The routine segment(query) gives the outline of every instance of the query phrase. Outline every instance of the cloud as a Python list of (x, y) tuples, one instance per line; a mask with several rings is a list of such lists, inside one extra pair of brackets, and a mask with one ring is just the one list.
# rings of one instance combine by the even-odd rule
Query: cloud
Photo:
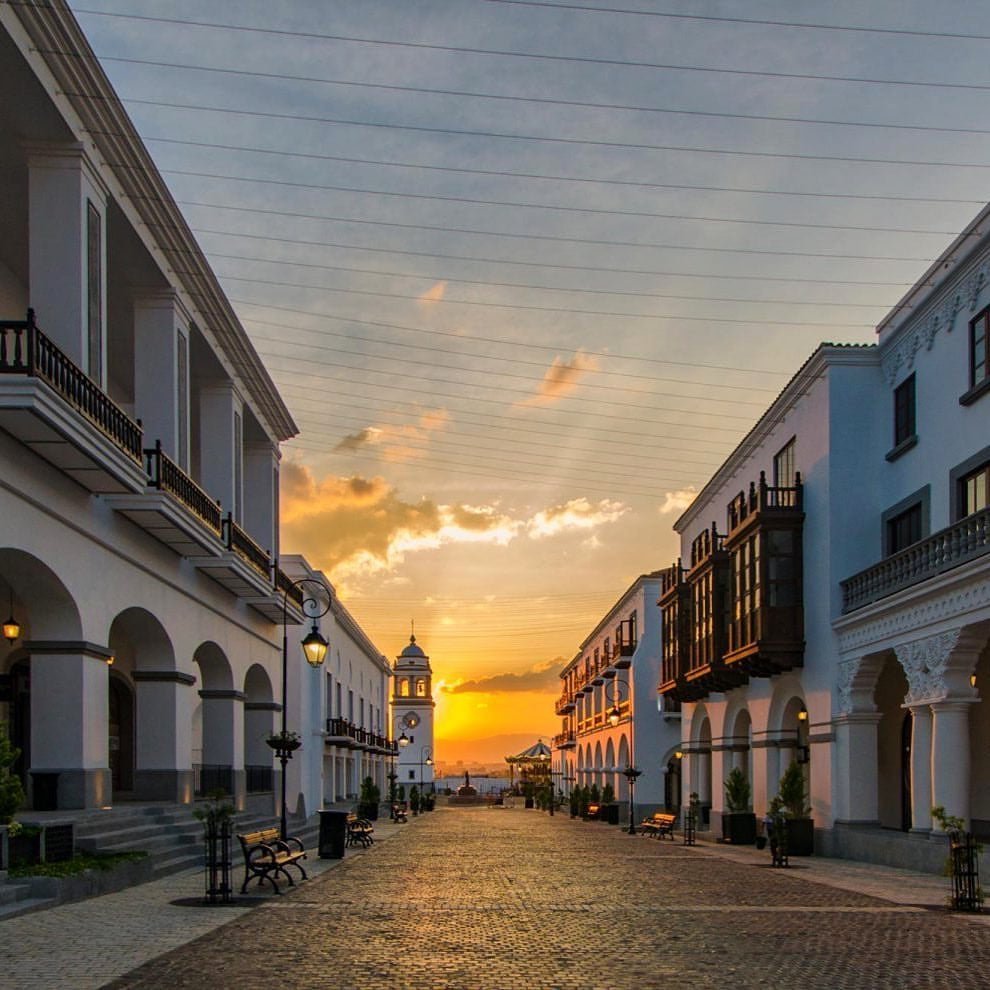
[(539, 385), (534, 395), (516, 404), (526, 406), (548, 405), (565, 397), (575, 390), (583, 378), (588, 374), (600, 369), (600, 362), (597, 356), (580, 350), (568, 361), (555, 357)]
[(368, 426), (356, 433), (347, 435), (334, 446), (336, 452), (357, 452), (366, 447), (381, 447), (386, 461), (406, 461), (426, 456), (432, 435), (445, 429), (450, 421), (450, 413), (445, 409), (439, 408), (423, 412), (415, 424)]
[(615, 521), (629, 510), (627, 506), (620, 502), (604, 499), (596, 503), (589, 502), (586, 498), (580, 497), (536, 513), (529, 521), (527, 527), (528, 535), (533, 539), (541, 539), (574, 530), (587, 531)]
[(425, 303), (437, 303), (442, 301), (445, 295), (447, 281), (439, 281), (432, 286), (418, 297), (420, 302)]
[(408, 553), (436, 548), (453, 543), (507, 544), (520, 532), (521, 524), (491, 506), (441, 505), (425, 498), (417, 502), (406, 502), (380, 477), (373, 478), (328, 476), (318, 481), (308, 466), (290, 461), (284, 464), (281, 472), (282, 542), (285, 552), (302, 552), (313, 565), (329, 572), (335, 581), (395, 569)]
[(667, 492), (662, 503), (657, 510), (662, 514), (680, 513), (687, 509), (695, 499), (697, 495), (697, 491), (692, 487), (676, 491)]
[(558, 690), (560, 686), (559, 671), (568, 663), (564, 657), (557, 657), (550, 661), (538, 665), (520, 673), (503, 673), (444, 686), (442, 690), (450, 694), (482, 693), (553, 692)]

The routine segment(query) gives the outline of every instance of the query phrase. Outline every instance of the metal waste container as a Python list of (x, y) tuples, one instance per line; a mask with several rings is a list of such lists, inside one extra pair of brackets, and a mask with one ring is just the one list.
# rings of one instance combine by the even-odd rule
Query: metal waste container
[(344, 857), (345, 849), (348, 812), (333, 810), (320, 810), (319, 855), (320, 859), (339, 859)]

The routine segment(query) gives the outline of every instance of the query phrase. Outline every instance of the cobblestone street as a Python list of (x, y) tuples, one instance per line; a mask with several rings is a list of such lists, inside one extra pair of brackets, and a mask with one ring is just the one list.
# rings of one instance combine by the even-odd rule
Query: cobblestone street
[(629, 836), (616, 829), (534, 811), (443, 808), (413, 821), (398, 835), (307, 884), (139, 968), (109, 985), (115, 988), (324, 987), (378, 990), (437, 988), (736, 987), (893, 988), (986, 986), (990, 967), (990, 929), (984, 922), (913, 904), (909, 887), (901, 889), (898, 903), (809, 879), (813, 870), (798, 863), (789, 871), (771, 870), (767, 857), (726, 857), (712, 849)]

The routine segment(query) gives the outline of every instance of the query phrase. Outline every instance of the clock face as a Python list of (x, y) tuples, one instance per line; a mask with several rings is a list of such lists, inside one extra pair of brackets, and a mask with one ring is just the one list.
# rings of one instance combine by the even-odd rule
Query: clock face
[(419, 716), (413, 712), (408, 712), (403, 719), (403, 725), (407, 728), (412, 729), (419, 725), (420, 720)]

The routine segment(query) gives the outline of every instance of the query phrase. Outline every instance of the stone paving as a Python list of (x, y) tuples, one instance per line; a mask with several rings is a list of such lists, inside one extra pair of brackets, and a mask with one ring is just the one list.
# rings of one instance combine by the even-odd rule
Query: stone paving
[[(766, 853), (632, 837), (612, 827), (519, 809), (440, 808), (405, 825), (388, 827), (393, 837), (347, 859), (282, 898), (267, 897), (258, 909), (184, 909), (190, 919), (207, 913), (211, 931), (192, 925), (182, 946), (145, 944), (145, 963), (128, 972), (130, 930), (116, 914), (99, 908), (120, 894), (87, 902), (92, 936), (115, 965), (90, 968), (95, 953), (81, 924), (67, 931), (62, 919), (30, 932), (27, 922), (85, 906), (72, 905), (0, 925), (0, 978), (17, 987), (91, 987), (100, 972), (110, 988), (361, 988), (367, 990), (442, 988), (656, 988), (674, 985), (695, 988), (969, 988), (990, 985), (990, 928), (984, 919), (959, 916), (931, 906), (945, 899), (946, 879), (814, 858), (774, 871)], [(132, 928), (169, 927), (168, 893), (152, 883), (139, 889), (146, 905)]]

